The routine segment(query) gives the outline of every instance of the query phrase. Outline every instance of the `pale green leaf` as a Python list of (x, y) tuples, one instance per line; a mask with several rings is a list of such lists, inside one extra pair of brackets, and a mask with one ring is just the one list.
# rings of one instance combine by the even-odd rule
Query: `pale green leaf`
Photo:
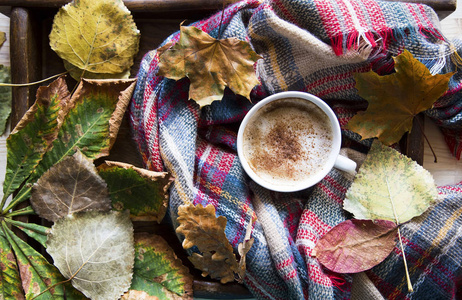
[(432, 176), (429, 172), (415, 162), (391, 148), (383, 145), (379, 141), (375, 140), (366, 159), (360, 168), (350, 188), (348, 189), (344, 203), (344, 209), (350, 212), (358, 219), (381, 219), (394, 221), (398, 223), (403, 223), (418, 215), (422, 214), (437, 197), (438, 193)]
[(129, 289), (133, 273), (134, 255), (134, 249), (133, 226), (129, 218), (129, 214), (111, 211), (107, 212), (90, 211), (66, 216), (60, 219), (52, 226), (47, 243), (47, 251), (52, 257), (54, 262), (65, 278), (70, 279), (74, 287), (93, 300), (104, 300), (119, 299), (121, 295)]

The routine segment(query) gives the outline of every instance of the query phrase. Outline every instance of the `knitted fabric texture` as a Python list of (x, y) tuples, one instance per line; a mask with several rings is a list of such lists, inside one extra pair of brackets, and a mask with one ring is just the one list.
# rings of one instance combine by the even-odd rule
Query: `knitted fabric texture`
[[(312, 93), (326, 101), (335, 111), (342, 127), (345, 144), (365, 152), (371, 141), (359, 141), (359, 136), (344, 129), (345, 124), (357, 111), (366, 109), (368, 103), (357, 95), (353, 74), (370, 70), (385, 74), (394, 70), (392, 57), (406, 48), (434, 73), (445, 73), (457, 69), (452, 63), (458, 57), (454, 51), (461, 51), (461, 42), (448, 42), (440, 33), (435, 12), (425, 5), (364, 0), (277, 0), (269, 1), (245, 0), (228, 7), (224, 12), (221, 38), (235, 37), (248, 41), (263, 58), (257, 62), (256, 69), (261, 83), (251, 93), (252, 102), (227, 90), (223, 99), (201, 109), (195, 102), (188, 100), (189, 79), (176, 81), (157, 76), (158, 56), (155, 50), (147, 53), (141, 63), (137, 85), (130, 107), (131, 127), (147, 168), (158, 171), (167, 170), (176, 178), (170, 191), (169, 215), (174, 229), (178, 226), (176, 221), (178, 207), (186, 203), (214, 205), (216, 214), (227, 218), (226, 235), (234, 249), (242, 242), (248, 223), (252, 217), (258, 218), (251, 233), (256, 241), (247, 256), (247, 269), (245, 284), (257, 299), (349, 299), (353, 277), (327, 271), (310, 254), (318, 239), (334, 226), (348, 217), (342, 208), (344, 196), (352, 180), (334, 168), (316, 187), (297, 193), (274, 193), (254, 184), (244, 173), (236, 153), (236, 128), (252, 105), (266, 96), (280, 91), (295, 90)], [(462, 190), (460, 185), (440, 189), (444, 199), (418, 220), (403, 226), (403, 240), (411, 268), (411, 279), (415, 284), (415, 292), (407, 294), (401, 251), (397, 247), (388, 259), (367, 274), (388, 299), (450, 299), (454, 297), (457, 279), (461, 277), (460, 263), (462, 258), (460, 205)], [(462, 74), (455, 74), (451, 80), (449, 90), (428, 113), (443, 128), (453, 153), (460, 156), (462, 128)], [(216, 38), (222, 14), (220, 13), (192, 24)], [(169, 37), (164, 43), (178, 41), (178, 32)]]

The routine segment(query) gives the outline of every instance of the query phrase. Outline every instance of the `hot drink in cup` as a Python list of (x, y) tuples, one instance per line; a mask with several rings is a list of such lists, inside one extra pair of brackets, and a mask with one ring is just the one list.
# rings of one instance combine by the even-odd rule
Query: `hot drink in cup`
[(319, 182), (329, 171), (334, 166), (345, 171), (354, 172), (356, 164), (351, 160), (339, 155), (341, 141), (340, 128), (336, 116), (328, 106), (320, 99), (310, 94), (299, 92), (283, 92), (271, 96), (259, 102), (247, 115), (242, 122), (238, 135), (238, 154), (245, 170), (254, 181), (269, 189), (279, 191), (295, 191), (307, 188)]

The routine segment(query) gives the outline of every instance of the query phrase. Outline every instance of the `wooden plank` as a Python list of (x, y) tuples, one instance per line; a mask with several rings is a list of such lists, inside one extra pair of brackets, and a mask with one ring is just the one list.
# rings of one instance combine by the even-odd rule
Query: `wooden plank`
[[(39, 80), (41, 75), (40, 44), (40, 33), (33, 16), (28, 9), (16, 7), (12, 9), (10, 20), (10, 56), (12, 75), (11, 73), (12, 83), (29, 83)], [(11, 126), (14, 127), (29, 107), (34, 103), (38, 85), (26, 87), (15, 87), (12, 89), (13, 103), (12, 107)]]
[[(191, 11), (209, 9), (218, 9), (222, 7), (224, 1), (225, 5), (237, 2), (239, 0), (124, 0), (125, 4), (130, 11), (134, 12), (155, 11), (159, 12), (176, 11)], [(7, 6), (37, 7), (58, 8), (70, 2), (69, 0), (50, 0), (46, 1), (40, 0), (0, 0), (0, 5)], [(428, 5), (437, 11), (452, 11), (456, 10), (457, 0), (385, 0), (388, 1), (395, 1), (420, 3)]]

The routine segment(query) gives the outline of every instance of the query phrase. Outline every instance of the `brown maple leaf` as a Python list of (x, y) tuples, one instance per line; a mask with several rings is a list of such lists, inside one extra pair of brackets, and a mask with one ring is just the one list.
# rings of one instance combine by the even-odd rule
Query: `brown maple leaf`
[(159, 56), (159, 70), (157, 75), (176, 80), (186, 77), (190, 79), (189, 99), (193, 99), (202, 107), (222, 98), (226, 85), (235, 93), (250, 99), (250, 91), (259, 83), (253, 65), (261, 57), (253, 51), (249, 44), (236, 38), (216, 39), (199, 29), (192, 26), (180, 26), (180, 40), (170, 48), (163, 47), (158, 50)]
[(372, 71), (355, 74), (356, 86), (360, 96), (369, 102), (366, 112), (359, 112), (347, 123), (347, 128), (361, 135), (363, 139), (377, 137), (383, 144), (390, 145), (398, 142), (405, 133), (411, 131), (414, 117), (421, 112), (431, 108), (436, 100), (447, 91), (450, 78), (454, 73), (432, 75), (426, 66), (413, 57), (409, 51), (405, 49), (403, 53), (394, 58), (395, 64), (395, 73), (384, 76), (380, 76)]

